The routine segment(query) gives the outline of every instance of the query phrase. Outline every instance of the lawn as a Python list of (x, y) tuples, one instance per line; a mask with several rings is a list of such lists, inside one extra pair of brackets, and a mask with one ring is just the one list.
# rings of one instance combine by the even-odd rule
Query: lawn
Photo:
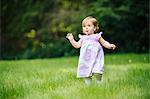
[(58, 58), (44, 59), (22, 60), (9, 60), (5, 61), (1, 60), (0, 63), (0, 99), (150, 99), (150, 59), (149, 54), (117, 54), (113, 55), (105, 55), (105, 71), (103, 77), (103, 83), (99, 86), (96, 84), (95, 77), (93, 79), (93, 83), (90, 87), (85, 85), (83, 79), (77, 79), (76, 76), (78, 57), (66, 57)]

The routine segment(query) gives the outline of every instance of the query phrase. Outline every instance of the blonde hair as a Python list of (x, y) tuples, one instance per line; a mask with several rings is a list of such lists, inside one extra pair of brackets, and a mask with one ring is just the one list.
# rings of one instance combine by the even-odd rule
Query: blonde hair
[(91, 21), (96, 28), (95, 32), (94, 30), (95, 33), (99, 31), (99, 28), (98, 23), (96, 19), (97, 18), (91, 17), (93, 16), (90, 16), (86, 17), (84, 20), (83, 18), (82, 25), (83, 27), (85, 23), (85, 22), (89, 20)]

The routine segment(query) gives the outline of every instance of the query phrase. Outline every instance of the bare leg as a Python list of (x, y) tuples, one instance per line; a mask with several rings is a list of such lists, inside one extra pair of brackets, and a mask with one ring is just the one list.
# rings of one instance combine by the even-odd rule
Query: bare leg
[(87, 85), (91, 85), (92, 83), (92, 77), (86, 77), (85, 80), (85, 84)]
[(96, 73), (95, 74), (97, 82), (97, 84), (101, 84), (102, 82), (102, 74)]

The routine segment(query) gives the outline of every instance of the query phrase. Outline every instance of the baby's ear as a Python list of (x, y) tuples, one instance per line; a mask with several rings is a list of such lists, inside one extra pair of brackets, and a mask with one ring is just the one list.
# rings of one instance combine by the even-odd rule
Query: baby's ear
[(98, 31), (97, 30), (96, 26), (95, 28), (94, 26), (94, 32)]

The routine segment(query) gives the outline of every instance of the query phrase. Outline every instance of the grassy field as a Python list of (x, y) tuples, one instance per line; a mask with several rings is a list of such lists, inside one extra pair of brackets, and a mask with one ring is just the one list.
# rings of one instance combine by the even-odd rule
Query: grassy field
[(68, 57), (48, 59), (21, 60), (5, 61), (0, 61), (0, 99), (150, 99), (150, 59), (149, 54), (118, 54), (114, 55), (105, 55), (105, 71), (103, 77), (103, 82), (100, 87), (96, 83), (95, 78), (93, 78), (93, 83), (90, 87), (85, 85), (83, 79), (77, 79), (76, 76), (77, 65), (78, 57)]

